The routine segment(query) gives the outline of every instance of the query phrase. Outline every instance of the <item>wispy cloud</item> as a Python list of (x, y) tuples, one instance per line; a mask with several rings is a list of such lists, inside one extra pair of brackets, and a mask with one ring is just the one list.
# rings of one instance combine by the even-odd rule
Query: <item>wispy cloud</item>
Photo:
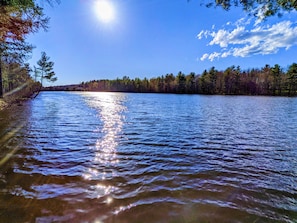
[(275, 54), (281, 49), (288, 49), (297, 44), (297, 24), (290, 21), (284, 21), (271, 25), (261, 26), (256, 20), (251, 28), (247, 28), (251, 22), (250, 20), (240, 19), (233, 24), (228, 22), (225, 27), (216, 31), (214, 29), (201, 31), (197, 36), (198, 39), (206, 39), (210, 37), (211, 39), (208, 44), (208, 46), (218, 45), (221, 49), (220, 52), (216, 52), (206, 53), (201, 56), (200, 60), (208, 60), (212, 61), (217, 58), (224, 58), (229, 56), (240, 57), (246, 57), (254, 55), (262, 55)]

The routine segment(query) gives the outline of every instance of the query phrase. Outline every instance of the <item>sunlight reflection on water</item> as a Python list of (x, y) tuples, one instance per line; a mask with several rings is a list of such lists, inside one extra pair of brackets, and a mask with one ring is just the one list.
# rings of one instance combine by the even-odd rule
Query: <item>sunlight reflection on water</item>
[[(87, 169), (83, 176), (87, 180), (94, 180), (103, 181), (110, 177), (114, 175), (110, 167), (116, 165), (119, 161), (117, 154), (118, 138), (120, 137), (122, 130), (124, 117), (123, 112), (127, 109), (122, 103), (125, 97), (118, 94), (108, 93), (85, 93), (84, 95), (86, 99), (87, 104), (98, 112), (98, 118), (101, 120), (102, 124), (96, 131), (98, 134), (98, 138), (96, 142), (94, 152), (94, 156), (91, 167)], [(105, 184), (101, 182), (96, 185), (90, 188), (89, 195), (94, 198), (105, 198), (105, 203), (110, 204), (113, 200), (111, 195), (116, 189), (114, 186)]]
[(233, 96), (216, 96), (153, 94), (136, 94), (81, 92), (42, 92), (36, 99), (15, 107), (10, 111), (0, 113), (0, 134), (2, 143), (0, 153), (0, 222), (83, 222), (110, 223), (143, 222), (150, 223), (185, 222), (238, 222), (243, 223), (258, 222), (278, 222), (297, 223), (297, 148), (297, 98)]

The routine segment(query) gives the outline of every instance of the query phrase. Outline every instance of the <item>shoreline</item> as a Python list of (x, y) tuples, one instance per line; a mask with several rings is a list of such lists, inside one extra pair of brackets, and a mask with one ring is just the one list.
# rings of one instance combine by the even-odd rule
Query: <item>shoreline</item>
[(19, 104), (30, 99), (33, 99), (36, 94), (39, 90), (40, 88), (40, 84), (35, 82), (29, 82), (25, 83), (21, 86), (5, 94), (4, 94), (3, 98), (0, 98), (0, 111), (4, 110), (16, 104)]
[(152, 94), (167, 94), (186, 95), (197, 95), (216, 96), (258, 96), (277, 97), (297, 97), (297, 95), (290, 95), (284, 94), (280, 95), (266, 94), (219, 94), (213, 93), (215, 94), (197, 93), (188, 93), (168, 92), (158, 92), (148, 91), (144, 92), (136, 91), (116, 91), (98, 90), (94, 90), (78, 89), (74, 87), (69, 88), (67, 85), (65, 89), (64, 86), (58, 86), (58, 88), (54, 87), (46, 87), (41, 90), (41, 92), (101, 92), (120, 93), (129, 93)]

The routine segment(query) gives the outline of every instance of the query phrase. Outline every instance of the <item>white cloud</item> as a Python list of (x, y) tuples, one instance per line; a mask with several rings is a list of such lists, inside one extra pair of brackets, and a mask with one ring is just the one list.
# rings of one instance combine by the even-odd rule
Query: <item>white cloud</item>
[(198, 39), (202, 39), (203, 37), (206, 38), (211, 35), (211, 32), (207, 30), (206, 31), (202, 30), (197, 36)]
[(200, 59), (202, 61), (203, 61), (209, 57), (209, 53), (208, 55), (207, 53), (203, 55)]
[(197, 36), (197, 37), (199, 40), (203, 38), (203, 36), (204, 34), (205, 38), (208, 36), (203, 33), (206, 31), (202, 30)]
[(197, 36), (198, 39), (212, 37), (208, 45), (213, 46), (217, 45), (221, 48), (221, 52), (206, 53), (199, 59), (203, 61), (207, 59), (211, 61), (217, 58), (225, 58), (229, 56), (240, 57), (246, 57), (254, 55), (262, 55), (273, 54), (277, 53), (281, 49), (288, 49), (293, 46), (297, 44), (297, 24), (290, 21), (283, 21), (269, 26), (262, 26), (258, 25), (258, 19), (255, 23), (250, 29), (246, 26), (251, 22), (241, 19), (233, 24), (227, 23), (232, 27), (228, 29), (224, 28), (220, 29), (216, 31), (212, 30), (204, 30), (200, 32)]
[(229, 52), (225, 52), (223, 53), (222, 53), (221, 57), (224, 58), (230, 56), (231, 53)]
[(216, 58), (220, 57), (221, 55), (221, 53), (215, 52), (213, 53), (211, 53), (208, 57), (209, 60), (212, 61)]

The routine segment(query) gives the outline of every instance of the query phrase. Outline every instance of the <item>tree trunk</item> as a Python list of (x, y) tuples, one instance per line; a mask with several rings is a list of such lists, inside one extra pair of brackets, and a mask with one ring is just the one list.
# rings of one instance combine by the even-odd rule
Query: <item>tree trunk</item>
[(0, 98), (3, 98), (3, 91), (2, 76), (2, 58), (0, 53)]

